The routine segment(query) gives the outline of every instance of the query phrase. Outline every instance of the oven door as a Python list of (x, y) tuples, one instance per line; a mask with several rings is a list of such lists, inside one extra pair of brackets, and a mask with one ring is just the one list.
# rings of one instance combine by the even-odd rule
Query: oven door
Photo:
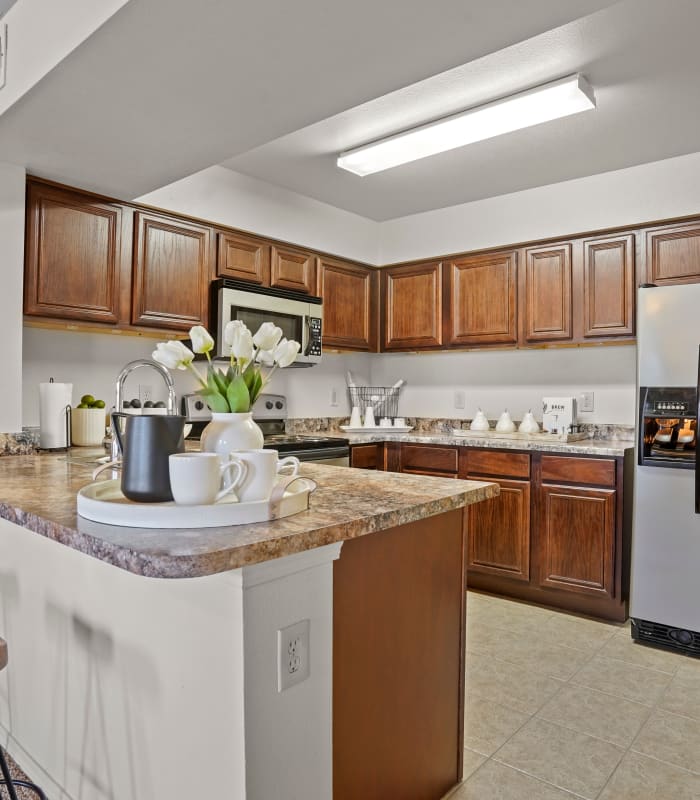
[(337, 447), (310, 448), (293, 451), (287, 451), (280, 453), (280, 457), (295, 456), (302, 462), (306, 462), (323, 464), (331, 466), (338, 466), (349, 467), (349, 447), (345, 446)]

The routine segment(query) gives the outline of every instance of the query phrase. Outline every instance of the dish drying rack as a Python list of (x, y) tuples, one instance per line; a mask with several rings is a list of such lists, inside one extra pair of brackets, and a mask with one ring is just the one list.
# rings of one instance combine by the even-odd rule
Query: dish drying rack
[(351, 407), (358, 406), (363, 413), (368, 406), (372, 407), (375, 418), (398, 418), (398, 400), (402, 384), (388, 387), (348, 386)]

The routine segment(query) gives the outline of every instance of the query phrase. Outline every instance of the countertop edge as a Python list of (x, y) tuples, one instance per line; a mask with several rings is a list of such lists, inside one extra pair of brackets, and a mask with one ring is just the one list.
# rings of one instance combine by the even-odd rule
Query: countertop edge
[[(254, 547), (246, 543), (213, 553), (209, 552), (201, 555), (160, 553), (156, 554), (142, 553), (104, 540), (11, 504), (0, 502), (0, 518), (84, 555), (138, 576), (163, 579), (178, 579), (204, 577), (269, 561), (331, 544), (356, 538), (448, 512), (497, 496), (501, 490), (497, 484), (484, 481), (471, 481), (475, 486), (459, 491), (452, 495), (373, 515), (315, 529), (303, 534), (295, 532), (281, 538), (256, 543)], [(278, 552), (282, 542), (284, 552)]]

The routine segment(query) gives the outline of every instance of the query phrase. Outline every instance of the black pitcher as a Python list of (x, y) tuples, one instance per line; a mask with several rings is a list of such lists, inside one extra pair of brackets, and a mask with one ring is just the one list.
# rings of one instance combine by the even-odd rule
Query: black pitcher
[[(162, 502), (173, 500), (169, 477), (169, 455), (184, 452), (184, 433), (185, 417), (177, 415), (132, 415), (119, 412), (112, 412), (112, 426), (122, 454), (121, 490), (125, 497), (136, 502)], [(125, 429), (122, 435), (119, 422), (120, 418), (125, 418)]]

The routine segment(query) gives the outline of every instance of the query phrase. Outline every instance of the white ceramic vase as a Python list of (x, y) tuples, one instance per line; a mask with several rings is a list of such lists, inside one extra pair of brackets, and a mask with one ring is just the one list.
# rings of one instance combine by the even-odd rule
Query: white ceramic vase
[(212, 420), (201, 433), (200, 450), (204, 452), (214, 452), (227, 458), (233, 451), (242, 450), (259, 449), (263, 447), (264, 436), (260, 428), (254, 421), (251, 412), (239, 413), (222, 413), (212, 412)]
[(490, 429), (490, 425), (488, 419), (480, 407), (477, 413), (470, 425), (470, 430), (478, 432), (488, 431)]

